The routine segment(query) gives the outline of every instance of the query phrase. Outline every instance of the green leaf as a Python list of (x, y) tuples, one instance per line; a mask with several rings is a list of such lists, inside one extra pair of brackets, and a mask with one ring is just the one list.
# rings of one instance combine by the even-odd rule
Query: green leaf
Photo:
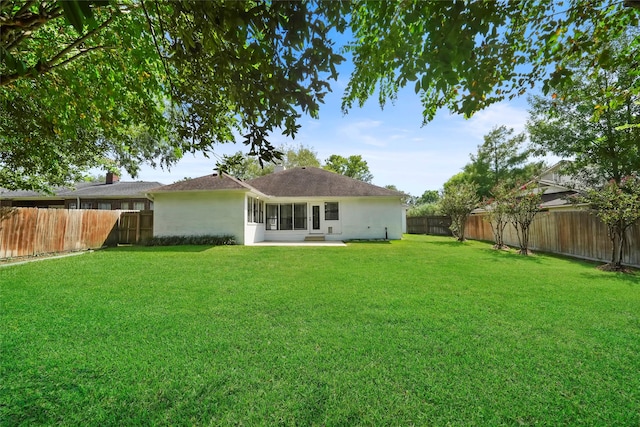
[(81, 34), (83, 30), (84, 17), (80, 4), (77, 0), (60, 0), (63, 8), (64, 16), (75, 29)]

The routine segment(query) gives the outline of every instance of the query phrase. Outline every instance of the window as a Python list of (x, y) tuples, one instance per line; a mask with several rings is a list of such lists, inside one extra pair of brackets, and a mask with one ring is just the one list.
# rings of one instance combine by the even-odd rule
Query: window
[(275, 204), (267, 204), (266, 207), (267, 222), (266, 227), (267, 230), (278, 230), (278, 211), (279, 205)]
[(93, 206), (92, 202), (81, 202), (81, 209), (92, 209), (93, 207)]
[(98, 202), (98, 209), (101, 210), (111, 210), (112, 205), (111, 204), (110, 202)]
[(264, 223), (263, 216), (264, 206), (264, 202), (256, 198), (248, 197), (247, 200), (247, 223)]
[(307, 230), (307, 203), (302, 203), (300, 204), (294, 204), (294, 230)]
[(293, 219), (292, 204), (280, 204), (279, 230), (293, 230)]
[(143, 202), (133, 202), (133, 209), (136, 210), (145, 210), (145, 203)]
[(75, 202), (69, 202), (68, 209), (77, 209), (77, 203)]
[(120, 207), (120, 209), (125, 210), (130, 210), (131, 208), (131, 203), (127, 201), (123, 202), (121, 202)]
[(266, 204), (266, 213), (267, 217), (266, 230), (307, 230), (307, 203), (298, 203), (296, 204)]
[(325, 220), (339, 220), (338, 202), (325, 202)]

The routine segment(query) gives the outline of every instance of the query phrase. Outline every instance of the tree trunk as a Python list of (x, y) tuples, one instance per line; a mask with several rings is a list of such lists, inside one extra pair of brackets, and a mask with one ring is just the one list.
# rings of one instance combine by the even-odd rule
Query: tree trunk
[(617, 269), (622, 269), (623, 251), (624, 243), (625, 241), (624, 230), (620, 230), (620, 234), (618, 236), (618, 245), (617, 256), (615, 265)]

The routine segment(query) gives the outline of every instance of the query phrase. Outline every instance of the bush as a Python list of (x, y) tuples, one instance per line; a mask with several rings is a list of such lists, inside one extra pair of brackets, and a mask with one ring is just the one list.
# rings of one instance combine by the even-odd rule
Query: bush
[(423, 204), (411, 207), (407, 212), (407, 217), (419, 217), (424, 216), (439, 215), (439, 207), (437, 203), (426, 203), (428, 204)]
[(193, 236), (166, 236), (154, 237), (146, 242), (146, 246), (166, 246), (189, 245), (202, 245), (211, 246), (234, 245), (236, 244), (236, 240), (234, 236), (228, 235), (216, 236), (218, 235), (197, 235)]

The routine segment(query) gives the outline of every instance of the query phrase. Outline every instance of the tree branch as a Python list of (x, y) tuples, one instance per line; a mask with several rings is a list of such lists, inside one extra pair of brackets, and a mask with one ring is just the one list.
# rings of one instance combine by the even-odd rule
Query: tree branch
[(30, 0), (26, 2), (25, 3), (14, 16), (18, 16), (27, 11), (30, 7), (36, 3), (36, 0)]
[(86, 40), (101, 30), (109, 25), (115, 18), (115, 14), (113, 14), (99, 26), (89, 32), (72, 43), (66, 48), (64, 49), (47, 62), (45, 66), (50, 69), (56, 65), (53, 63), (74, 49)]
[(13, 28), (26, 28), (30, 27), (34, 24), (42, 24), (61, 15), (62, 7), (54, 4), (50, 10), (42, 9), (37, 13), (29, 11), (29, 7), (35, 2), (31, 1), (26, 4), (16, 13), (12, 16), (0, 17), (0, 27)]
[(55, 11), (55, 14), (49, 15), (46, 19), (35, 21), (33, 25), (29, 26), (28, 29), (23, 29), (20, 27), (13, 27), (14, 32), (16, 28), (20, 28), (20, 34), (13, 40), (6, 45), (5, 48), (8, 52), (18, 46), (25, 38), (30, 36), (31, 34), (42, 26), (50, 21), (59, 17), (63, 15), (62, 10), (60, 8)]
[(34, 76), (44, 74), (54, 69), (64, 65), (76, 59), (93, 50), (105, 48), (107, 46), (98, 46), (81, 50), (80, 52), (56, 64), (56, 62), (76, 48), (86, 40), (108, 26), (115, 18), (115, 12), (99, 26), (89, 32), (72, 43), (49, 60), (45, 62), (40, 62), (34, 66), (27, 68), (24, 73), (16, 73), (0, 75), (0, 86), (6, 86), (25, 76), (29, 75)]
[(106, 49), (110, 49), (112, 47), (108, 46), (95, 46), (93, 47), (80, 50), (77, 54), (76, 54), (60, 63), (53, 65), (49, 67), (49, 70), (52, 70), (56, 68), (61, 67), (83, 55), (94, 50)]
[[(149, 14), (147, 10), (145, 5), (144, 0), (140, 1), (146, 20), (147, 20), (152, 37), (156, 50), (162, 63), (166, 73), (169, 84), (171, 88), (171, 93), (174, 94), (175, 90), (171, 77), (168, 66), (163, 55), (158, 43), (154, 28)], [(156, 2), (156, 10), (161, 23), (160, 12)], [(164, 37), (164, 34), (161, 35)]]

